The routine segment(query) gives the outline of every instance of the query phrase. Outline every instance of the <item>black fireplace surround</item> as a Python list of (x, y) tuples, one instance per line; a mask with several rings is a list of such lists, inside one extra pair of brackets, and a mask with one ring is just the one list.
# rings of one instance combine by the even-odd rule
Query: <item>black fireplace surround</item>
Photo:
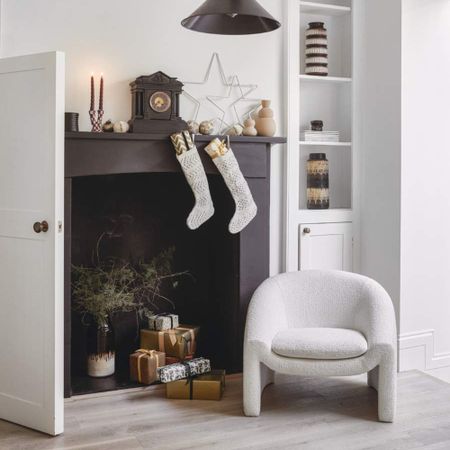
[[(285, 138), (234, 137), (231, 141), (233, 150), (251, 190), (258, 208), (258, 215), (239, 235), (231, 235), (228, 231), (228, 224), (234, 212), (234, 202), (221, 177), (203, 149), (212, 136), (199, 136), (195, 140), (207, 174), (215, 209), (215, 215), (197, 230), (191, 232), (186, 225), (186, 219), (194, 203), (192, 192), (182, 173), (169, 139), (165, 135), (90, 133), (66, 133), (65, 152), (65, 396), (132, 386), (128, 378), (128, 355), (139, 347), (138, 327), (134, 313), (120, 314), (113, 318), (117, 351), (116, 358), (116, 375), (105, 379), (89, 379), (85, 374), (85, 330), (78, 315), (72, 312), (71, 287), (71, 264), (91, 264), (93, 250), (100, 234), (107, 231), (110, 235), (102, 240), (100, 251), (102, 257), (113, 256), (132, 261), (147, 260), (169, 247), (175, 247), (174, 271), (188, 270), (190, 275), (180, 278), (178, 287), (170, 294), (182, 322), (201, 326), (197, 355), (209, 357), (214, 367), (226, 369), (228, 373), (242, 372), (242, 347), (247, 307), (254, 290), (269, 274), (270, 152), (272, 144), (285, 143)], [(168, 305), (162, 308), (169, 313), (173, 309)]]

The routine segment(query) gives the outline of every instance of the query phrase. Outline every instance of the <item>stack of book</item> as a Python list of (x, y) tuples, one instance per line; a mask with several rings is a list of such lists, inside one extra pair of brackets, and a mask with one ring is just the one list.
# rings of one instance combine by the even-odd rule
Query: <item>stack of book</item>
[(339, 142), (339, 131), (318, 131), (306, 130), (301, 133), (301, 140), (305, 141), (318, 142)]

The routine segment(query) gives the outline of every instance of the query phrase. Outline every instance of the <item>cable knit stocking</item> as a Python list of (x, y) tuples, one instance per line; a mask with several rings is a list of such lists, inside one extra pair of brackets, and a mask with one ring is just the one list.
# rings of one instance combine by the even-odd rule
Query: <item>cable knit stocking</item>
[(174, 147), (176, 151), (176, 156), (195, 197), (195, 205), (187, 219), (187, 225), (192, 231), (198, 228), (214, 214), (214, 208), (206, 175), (198, 152), (187, 130), (182, 132), (173, 134), (171, 138)]
[(214, 163), (223, 177), (226, 184), (231, 193), (236, 205), (236, 211), (229, 225), (229, 231), (233, 234), (241, 232), (253, 219), (257, 213), (257, 207), (252, 196), (249, 186), (240, 169), (239, 165), (231, 148), (227, 148), (225, 144), (216, 138), (205, 149), (212, 159)]

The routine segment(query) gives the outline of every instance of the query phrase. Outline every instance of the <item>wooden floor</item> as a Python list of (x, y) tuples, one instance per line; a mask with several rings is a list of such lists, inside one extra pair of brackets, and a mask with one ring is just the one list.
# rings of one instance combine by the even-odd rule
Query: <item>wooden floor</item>
[(166, 400), (162, 389), (71, 400), (66, 405), (66, 433), (54, 439), (0, 420), (0, 448), (5, 450), (26, 449), (98, 449), (113, 450), (154, 449), (277, 449), (350, 450), (355, 449), (406, 450), (450, 450), (450, 385), (420, 372), (408, 372), (399, 375), (399, 402), (397, 419), (394, 424), (377, 423), (377, 403), (375, 391), (367, 387), (363, 377), (320, 379), (280, 377), (275, 385), (269, 386), (264, 393), (262, 415), (258, 418), (244, 418), (241, 411), (241, 377), (235, 377), (228, 381), (225, 398), (220, 402)]

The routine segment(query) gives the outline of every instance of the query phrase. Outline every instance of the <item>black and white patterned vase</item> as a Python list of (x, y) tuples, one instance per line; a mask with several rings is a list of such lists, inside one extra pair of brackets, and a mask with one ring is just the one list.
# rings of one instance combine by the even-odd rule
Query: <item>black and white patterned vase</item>
[(305, 72), (307, 75), (328, 76), (328, 50), (327, 31), (324, 26), (324, 22), (311, 22), (308, 29), (306, 31)]
[(329, 164), (325, 153), (311, 153), (307, 164), (307, 209), (328, 209), (330, 205), (329, 186)]

